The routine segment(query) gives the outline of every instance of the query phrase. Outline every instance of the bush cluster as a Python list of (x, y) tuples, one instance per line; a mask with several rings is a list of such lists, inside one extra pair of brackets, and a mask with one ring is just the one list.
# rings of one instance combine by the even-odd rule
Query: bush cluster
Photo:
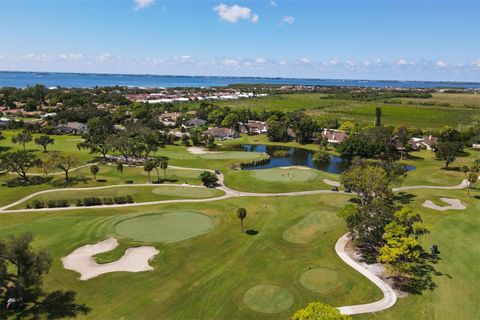
[(98, 198), (100, 197), (87, 197), (83, 199), (78, 199), (76, 203), (77, 206), (97, 206), (102, 205), (123, 204), (132, 203), (134, 202), (133, 198), (129, 195), (125, 195), (127, 196), (117, 196), (112, 198), (110, 197)]
[(237, 167), (241, 169), (248, 167), (252, 167), (262, 165), (269, 163), (271, 159), (270, 156), (267, 155), (266, 157), (261, 159), (255, 160), (248, 162), (244, 163), (240, 163), (233, 166), (233, 168), (237, 168)]
[(68, 207), (69, 205), (68, 200), (64, 199), (61, 199), (57, 200), (49, 200), (45, 202), (46, 201), (38, 200), (34, 200), (30, 203), (27, 203), (26, 206), (29, 209), (33, 208), (34, 209), (39, 209), (47, 207), (48, 208), (55, 208)]

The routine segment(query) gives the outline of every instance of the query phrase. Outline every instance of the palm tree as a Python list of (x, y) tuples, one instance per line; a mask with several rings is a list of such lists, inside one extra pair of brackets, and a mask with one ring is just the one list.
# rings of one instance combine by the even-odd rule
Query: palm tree
[(90, 171), (93, 176), (94, 174), (94, 178), (96, 182), (97, 181), (96, 176), (99, 171), (99, 167), (97, 165), (93, 165), (90, 167)]
[(241, 224), (241, 233), (243, 233), (243, 220), (246, 218), (247, 214), (247, 210), (244, 208), (239, 208), (236, 210), (237, 218), (241, 219), (240, 220)]
[(120, 162), (118, 162), (117, 166), (117, 170), (123, 177), (123, 164)]
[(151, 182), (151, 179), (150, 174), (152, 170), (156, 167), (156, 163), (150, 159), (144, 162), (144, 171), (147, 172), (148, 176), (148, 181)]
[(163, 168), (164, 174), (164, 179), (166, 179), (166, 170), (168, 167), (168, 160), (165, 158), (161, 159), (159, 165), (162, 170)]

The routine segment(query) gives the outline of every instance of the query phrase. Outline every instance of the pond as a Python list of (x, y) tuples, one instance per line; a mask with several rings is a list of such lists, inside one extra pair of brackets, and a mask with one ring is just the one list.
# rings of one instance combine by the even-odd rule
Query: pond
[[(298, 148), (280, 146), (243, 144), (242, 147), (246, 152), (256, 152), (265, 153), (269, 155), (271, 159), (267, 164), (244, 168), (244, 170), (252, 170), (274, 168), (292, 166), (304, 166), (336, 174), (339, 174), (345, 171), (350, 165), (350, 161), (344, 158), (336, 156), (330, 156), (330, 163), (318, 163), (313, 161), (313, 157), (314, 151)], [(404, 167), (406, 171), (416, 170), (415, 166), (405, 165)], [(278, 155), (283, 152), (285, 154)]]
[[(329, 164), (318, 163), (314, 162), (312, 158), (314, 153), (314, 151), (304, 149), (289, 147), (265, 145), (256, 145), (244, 144), (242, 146), (245, 151), (252, 152), (259, 152), (268, 154), (271, 158), (270, 162), (257, 166), (244, 168), (244, 170), (252, 170), (272, 168), (292, 166), (304, 166), (332, 173), (339, 174), (346, 170), (350, 164), (348, 160), (337, 156), (331, 156), (331, 160)], [(279, 151), (286, 151), (285, 155), (279, 156), (275, 154)]]

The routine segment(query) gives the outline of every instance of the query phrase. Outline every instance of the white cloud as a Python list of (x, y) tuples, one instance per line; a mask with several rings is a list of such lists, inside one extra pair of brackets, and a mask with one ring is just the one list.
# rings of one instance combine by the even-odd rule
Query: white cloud
[(478, 59), (474, 61), (470, 64), (475, 68), (480, 68), (480, 59)]
[(231, 23), (236, 23), (241, 20), (248, 20), (256, 24), (259, 20), (259, 16), (253, 13), (251, 9), (247, 7), (242, 7), (236, 4), (231, 6), (224, 4), (220, 4), (214, 7), (214, 11), (219, 15), (220, 20)]
[(402, 59), (400, 59), (397, 63), (397, 65), (407, 65), (408, 64), (406, 60)]
[(285, 23), (291, 25), (295, 22), (295, 18), (292, 16), (284, 16), (282, 19), (282, 23)]
[(256, 58), (255, 61), (256, 64), (265, 64), (266, 62), (266, 60), (262, 58)]
[(239, 63), (239, 61), (235, 59), (225, 59), (224, 61), (223, 59), (223, 64), (227, 66), (237, 66)]
[(77, 61), (82, 59), (83, 57), (83, 55), (81, 54), (65, 54), (61, 53), (59, 57), (64, 60), (73, 61)]
[(277, 64), (284, 66), (288, 64), (287, 61), (282, 60), (277, 62), (279, 63)]
[(346, 63), (345, 64), (348, 66), (352, 67), (356, 65), (354, 61), (348, 60), (344, 62)]
[(277, 7), (277, 2), (274, 0), (270, 0), (269, 3), (269, 5), (273, 7)]
[(181, 56), (174, 56), (174, 60), (179, 62), (184, 63), (190, 62), (192, 61), (192, 57), (189, 55), (183, 55)]
[(299, 61), (305, 64), (310, 64), (311, 62), (309, 59), (305, 58), (301, 58)]
[(447, 63), (441, 60), (440, 60), (436, 62), (436, 66), (440, 68), (446, 67), (447, 65)]
[(134, 0), (135, 6), (135, 10), (140, 10), (148, 7), (154, 4), (155, 0)]
[(335, 65), (339, 64), (339, 61), (334, 59), (331, 59), (327, 61), (323, 64), (328, 65)]

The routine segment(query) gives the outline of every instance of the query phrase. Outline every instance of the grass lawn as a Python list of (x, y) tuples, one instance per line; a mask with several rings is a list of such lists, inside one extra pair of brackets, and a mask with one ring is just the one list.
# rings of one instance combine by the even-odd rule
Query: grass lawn
[[(415, 295), (400, 299), (392, 308), (382, 312), (354, 317), (360, 319), (478, 319), (479, 312), (480, 282), (480, 262), (479, 258), (480, 248), (478, 232), (480, 224), (480, 191), (478, 188), (473, 197), (467, 198), (465, 190), (454, 191), (450, 190), (426, 190), (411, 192), (415, 197), (413, 201), (409, 206), (420, 213), (431, 233), (422, 238), (423, 246), (427, 247), (432, 244), (438, 244), (441, 259), (435, 268), (443, 275), (434, 278), (438, 286), (434, 291), (426, 292), (422, 295)], [(442, 212), (420, 207), (424, 200), (439, 202), (441, 197), (456, 198), (467, 204), (467, 209), (462, 211), (452, 210)]]
[(177, 199), (195, 199), (215, 197), (223, 195), (224, 191), (210, 188), (196, 188), (164, 186), (139, 186), (133, 187), (130, 185), (123, 185), (102, 189), (89, 189), (78, 191), (73, 191), (58, 189), (54, 192), (39, 195), (9, 209), (18, 209), (25, 208), (27, 203), (31, 203), (35, 200), (44, 201), (66, 199), (71, 205), (75, 205), (77, 199), (82, 199), (88, 197), (97, 197), (101, 198), (131, 195), (135, 202), (144, 202)]
[[(456, 127), (461, 124), (469, 124), (479, 112), (480, 106), (480, 95), (468, 94), (434, 94), (432, 98), (424, 99), (403, 98), (393, 100), (401, 100), (402, 104), (379, 101), (363, 101), (332, 99), (325, 99), (326, 94), (310, 93), (300, 94), (278, 94), (260, 98), (214, 102), (221, 106), (228, 106), (232, 108), (250, 108), (257, 111), (267, 110), (271, 111), (278, 110), (286, 112), (290, 111), (303, 110), (316, 117), (321, 117), (327, 115), (335, 116), (343, 120), (349, 119), (365, 123), (373, 123), (376, 106), (382, 107), (383, 114), (382, 119), (386, 125), (405, 125), (425, 129), (439, 129), (446, 125)], [(189, 108), (196, 108), (199, 103), (188, 103)], [(438, 105), (430, 106), (422, 105), (421, 103), (435, 103)], [(449, 102), (450, 107), (441, 105)]]
[[(381, 297), (380, 291), (371, 283), (341, 261), (334, 252), (334, 243), (344, 232), (343, 222), (334, 214), (349, 197), (339, 195), (333, 198), (329, 196), (313, 196), (297, 198), (266, 198), (260, 203), (252, 198), (231, 199), (206, 203), (177, 204), (98, 210), (81, 210), (70, 212), (7, 214), (0, 215), (0, 236), (28, 231), (35, 234), (35, 246), (44, 248), (53, 256), (53, 265), (43, 284), (47, 290), (63, 289), (76, 291), (78, 302), (85, 303), (93, 310), (88, 316), (78, 319), (157, 319), (159, 315), (164, 319), (286, 319), (296, 310), (314, 300), (319, 300), (336, 305), (341, 305), (371, 302)], [(63, 269), (60, 259), (82, 245), (97, 242), (111, 236), (119, 238), (122, 244), (108, 256), (102, 256), (100, 260), (108, 261), (114, 255), (121, 256), (121, 250), (144, 242), (135, 241), (119, 233), (118, 227), (123, 220), (143, 216), (148, 213), (180, 212), (178, 211), (199, 212), (209, 216), (214, 226), (209, 232), (180, 242), (170, 243), (152, 243), (161, 253), (150, 262), (155, 271), (136, 273), (114, 273), (103, 275), (85, 282), (79, 281), (77, 273)], [(296, 244), (285, 240), (282, 234), (312, 212), (321, 208), (333, 218), (324, 222), (330, 224), (330, 230), (318, 234), (307, 244)], [(338, 288), (332, 293), (325, 294), (305, 288), (300, 281), (301, 275), (310, 268), (324, 268), (336, 270), (339, 274)], [(278, 292), (272, 291), (259, 304), (264, 307), (258, 312), (250, 302), (248, 291), (258, 286), (278, 286)], [(239, 221), (234, 212), (239, 207), (246, 207), (248, 212), (244, 228), (258, 231), (256, 235), (241, 234)], [(270, 311), (272, 301), (284, 304), (281, 309)]]

